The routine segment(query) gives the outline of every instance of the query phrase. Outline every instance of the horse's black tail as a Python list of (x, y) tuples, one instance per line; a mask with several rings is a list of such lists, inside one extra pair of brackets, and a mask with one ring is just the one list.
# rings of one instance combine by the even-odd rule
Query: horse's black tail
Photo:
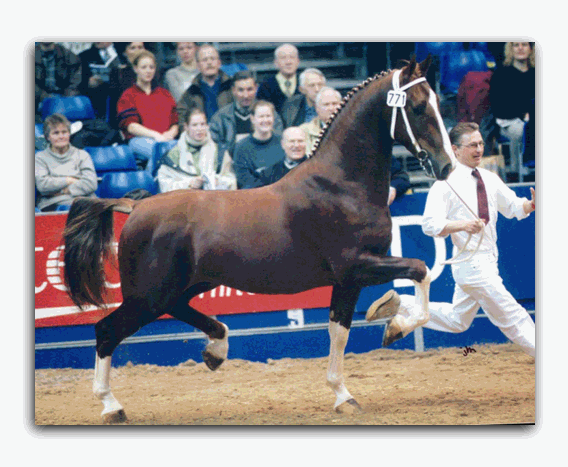
[(63, 234), (65, 246), (64, 255), (64, 278), (68, 293), (74, 303), (82, 310), (85, 303), (104, 308), (103, 289), (105, 280), (104, 267), (104, 260), (110, 256), (111, 245), (114, 238), (113, 225), (113, 211), (130, 213), (136, 203), (133, 199), (113, 199), (83, 198), (74, 199), (68, 214), (65, 228)]

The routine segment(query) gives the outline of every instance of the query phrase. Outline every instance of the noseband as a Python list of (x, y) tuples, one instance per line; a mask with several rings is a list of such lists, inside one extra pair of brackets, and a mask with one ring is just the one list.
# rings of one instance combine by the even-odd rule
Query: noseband
[(398, 111), (400, 109), (407, 133), (416, 151), (416, 156), (421, 166), (428, 176), (436, 178), (430, 157), (427, 152), (421, 148), (413, 133), (412, 129), (409, 123), (405, 108), (406, 102), (406, 93), (405, 91), (416, 84), (426, 81), (426, 77), (422, 77), (408, 83), (400, 88), (400, 76), (401, 70), (396, 70), (393, 75), (392, 83), (393, 89), (388, 92), (387, 101), (387, 105), (393, 108), (390, 134), (393, 141)]

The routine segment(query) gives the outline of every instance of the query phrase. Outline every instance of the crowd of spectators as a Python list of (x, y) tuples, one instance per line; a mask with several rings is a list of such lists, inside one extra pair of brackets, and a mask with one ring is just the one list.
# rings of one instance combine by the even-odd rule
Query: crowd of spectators
[[(214, 45), (191, 42), (176, 42), (177, 65), (162, 71), (149, 42), (95, 42), (74, 53), (69, 43), (38, 42), (35, 48), (35, 123), (42, 123), (47, 147), (36, 153), (36, 207), (43, 211), (53, 210), (59, 205), (68, 205), (74, 196), (95, 196), (97, 178), (89, 153), (70, 144), (71, 124), (63, 115), (55, 114), (42, 121), (42, 104), (46, 98), (83, 95), (90, 99), (97, 118), (120, 132), (123, 144), (130, 145), (140, 169), (151, 159), (153, 143), (166, 142), (168, 149), (158, 164), (156, 179), (162, 192), (178, 189), (247, 189), (274, 183), (306, 159), (323, 127), (340, 105), (342, 98), (340, 91), (326, 85), (326, 75), (318, 68), (308, 68), (298, 74), (301, 58), (297, 48), (291, 44), (283, 44), (275, 49), (273, 61), (277, 72), (260, 83), (250, 70), (238, 71), (232, 77), (223, 71), (219, 52)], [(494, 72), (491, 87), (491, 102), (496, 128), (511, 141), (512, 163), (519, 164), (524, 125), (534, 123), (535, 78), (534, 45), (527, 43), (506, 43), (504, 61)], [(410, 186), (409, 178), (398, 161), (393, 157), (390, 203), (405, 194)]]

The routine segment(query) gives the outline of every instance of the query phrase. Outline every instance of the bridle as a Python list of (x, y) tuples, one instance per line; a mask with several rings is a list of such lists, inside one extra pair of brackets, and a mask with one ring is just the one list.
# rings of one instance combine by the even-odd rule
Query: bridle
[(391, 123), (390, 136), (394, 140), (394, 135), (398, 110), (400, 110), (405, 125), (406, 131), (416, 151), (416, 157), (423, 169), (429, 177), (436, 178), (431, 160), (427, 152), (421, 148), (415, 137), (409, 122), (405, 108), (406, 102), (406, 90), (419, 83), (426, 81), (425, 77), (418, 78), (401, 87), (400, 84), (400, 75), (402, 70), (395, 70), (392, 80), (393, 90), (389, 91), (387, 97), (387, 105), (393, 108)]
[[(406, 131), (416, 151), (416, 156), (421, 166), (429, 177), (436, 178), (430, 157), (426, 151), (422, 149), (416, 139), (409, 123), (405, 108), (406, 102), (406, 90), (419, 83), (426, 81), (425, 77), (418, 78), (401, 87), (400, 84), (400, 75), (402, 70), (396, 70), (393, 75), (392, 82), (393, 90), (389, 91), (387, 97), (387, 105), (393, 108), (390, 132), (390, 136), (394, 140), (394, 135), (396, 124), (396, 120), (399, 108), (405, 125)], [(484, 230), (483, 228), (477, 248), (468, 256), (462, 259), (457, 259), (464, 252), (472, 237), (471, 233), (463, 246), (455, 256), (441, 263), (443, 265), (455, 264), (467, 261), (475, 255), (479, 249), (484, 237)], [(475, 218), (479, 221), (479, 218), (446, 180), (446, 182), (450, 188)]]

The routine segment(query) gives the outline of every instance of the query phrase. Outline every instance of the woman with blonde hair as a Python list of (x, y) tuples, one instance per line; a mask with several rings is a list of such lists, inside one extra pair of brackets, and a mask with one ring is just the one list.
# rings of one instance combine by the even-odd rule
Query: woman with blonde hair
[(187, 121), (184, 125), (184, 129), (175, 147), (170, 150), (162, 159), (157, 173), (157, 177), (161, 192), (166, 192), (179, 189), (230, 190), (237, 188), (236, 176), (232, 168), (232, 160), (227, 151), (212, 140), (204, 111), (198, 108), (194, 108), (189, 112)]
[(533, 43), (525, 42), (508, 42), (505, 46), (505, 58), (502, 66), (493, 73), (490, 84), (490, 98), (492, 111), (501, 134), (510, 140), (510, 171), (518, 173), (522, 163), (520, 159), (523, 145), (523, 135), (525, 124), (534, 118), (535, 94), (535, 52)]

